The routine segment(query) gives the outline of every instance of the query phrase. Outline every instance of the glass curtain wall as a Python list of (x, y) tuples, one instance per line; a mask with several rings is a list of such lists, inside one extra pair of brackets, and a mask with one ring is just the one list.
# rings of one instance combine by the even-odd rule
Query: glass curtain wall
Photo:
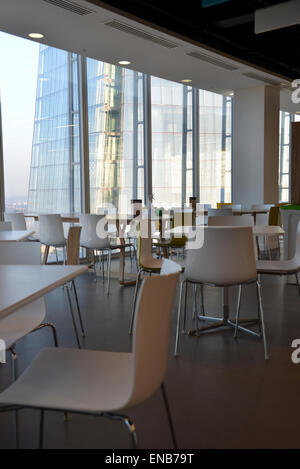
[(98, 213), (102, 208), (113, 207), (122, 213), (128, 213), (132, 199), (139, 198), (144, 199), (144, 140), (143, 103), (143, 74), (94, 60), (88, 58), (87, 65), (89, 131), (91, 209), (91, 213)]
[(291, 179), (291, 123), (300, 121), (300, 115), (281, 111), (280, 114), (280, 147), (279, 170), (279, 203), (285, 203), (290, 201)]
[(178, 207), (188, 203), (189, 199), (193, 194), (193, 99), (192, 88), (155, 77), (151, 77), (152, 132), (152, 180), (154, 199), (154, 205), (166, 208)]
[(29, 191), (28, 202), (28, 213), (32, 214), (41, 213), (79, 213), (81, 209), (80, 180), (80, 160), (78, 81), (78, 56), (74, 54), (46, 46), (41, 45), (40, 50), (36, 106)]
[[(123, 214), (131, 210), (131, 199), (142, 199), (145, 206), (147, 201), (146, 190), (151, 174), (147, 174), (146, 168), (152, 168), (152, 189), (155, 206), (169, 208), (182, 206), (189, 203), (189, 197), (200, 195), (200, 202), (215, 205), (219, 202), (231, 202), (231, 98), (201, 90), (155, 77), (151, 77), (151, 103), (148, 94), (148, 78), (141, 73), (91, 59), (86, 59), (86, 70), (89, 152), (89, 174), (83, 177), (89, 178), (91, 213), (98, 213), (103, 209), (113, 207)], [(35, 119), (28, 204), (28, 214), (49, 213), (74, 214), (81, 212), (81, 169), (83, 161), (80, 123), (81, 111), (80, 78), (86, 74), (78, 55), (42, 45), (40, 49)], [(152, 120), (152, 160), (146, 163), (147, 139), (145, 133), (148, 127), (146, 103), (150, 105)], [(194, 173), (200, 159), (200, 188)], [(197, 139), (200, 132), (200, 155)]]
[(232, 117), (232, 99), (221, 95), (206, 91), (200, 90), (199, 98), (200, 116), (200, 202), (204, 204), (211, 204), (214, 208), (219, 202), (230, 203), (232, 197), (231, 190), (232, 185), (231, 180), (232, 153), (231, 149)]

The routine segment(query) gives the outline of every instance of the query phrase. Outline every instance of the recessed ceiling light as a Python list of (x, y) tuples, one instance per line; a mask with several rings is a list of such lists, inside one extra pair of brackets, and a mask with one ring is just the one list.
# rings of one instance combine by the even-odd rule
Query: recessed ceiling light
[(231, 97), (235, 95), (235, 93), (234, 92), (230, 92), (229, 95), (230, 97), (231, 95)]
[(180, 81), (182, 81), (182, 83), (192, 83), (192, 80), (190, 79), (185, 79)]
[(44, 34), (38, 33), (30, 33), (28, 36), (33, 39), (43, 39), (45, 37)]
[(130, 65), (131, 63), (131, 61), (127, 60), (122, 60), (117, 63), (120, 65), (125, 65), (123, 66), (127, 65)]

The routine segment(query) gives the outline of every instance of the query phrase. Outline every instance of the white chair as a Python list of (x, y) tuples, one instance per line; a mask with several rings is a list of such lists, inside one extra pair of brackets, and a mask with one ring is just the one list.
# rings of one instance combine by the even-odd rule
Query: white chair
[(139, 294), (137, 315), (135, 319), (133, 353), (120, 353), (69, 349), (43, 350), (17, 382), (0, 395), (0, 413), (23, 408), (30, 408), (40, 410), (40, 428), (39, 447), (43, 449), (45, 411), (55, 411), (82, 414), (98, 417), (104, 417), (123, 422), (130, 433), (133, 447), (137, 447), (135, 426), (131, 420), (120, 412), (141, 404), (152, 396), (161, 387), (163, 397), (174, 445), (177, 449), (175, 433), (163, 381), (166, 373), (168, 357), (171, 317), (179, 274), (174, 274), (161, 277), (154, 277), (145, 279)]
[(251, 207), (252, 210), (267, 210), (269, 211), (274, 205), (275, 204), (253, 204)]
[(277, 275), (282, 276), (291, 275), (295, 275), (297, 285), (299, 294), (300, 296), (300, 287), (299, 283), (298, 274), (300, 270), (300, 222), (299, 222), (296, 235), (296, 247), (295, 254), (293, 258), (289, 260), (263, 261), (258, 260), (256, 263), (258, 275)]
[(208, 220), (208, 226), (254, 226), (254, 221), (252, 216), (250, 215), (243, 215), (241, 216), (219, 216), (209, 217)]
[(0, 231), (12, 231), (12, 223), (10, 222), (0, 222)]
[(12, 229), (15, 231), (26, 231), (27, 229), (27, 227), (24, 215), (23, 213), (6, 213), (8, 212), (4, 213), (4, 217), (6, 222), (11, 222), (12, 224)]
[(63, 252), (64, 260), (65, 262), (65, 253), (66, 241), (64, 233), (63, 224), (62, 220), (60, 215), (56, 214), (50, 214), (48, 215), (39, 215), (39, 233), (40, 243), (46, 246), (44, 256), (43, 263), (46, 264), (48, 258), (50, 247), (55, 247), (56, 256), (57, 264), (58, 262), (57, 248), (63, 248)]
[[(112, 245), (109, 238), (108, 232), (106, 231), (107, 235), (104, 237), (99, 237), (97, 233), (97, 227), (99, 227), (99, 223), (103, 222), (103, 229), (107, 230), (107, 224), (105, 224), (105, 215), (81, 214), (80, 217), (80, 223), (82, 227), (81, 240), (80, 245), (84, 248), (91, 250), (93, 252), (94, 260), (94, 266), (95, 276), (96, 278), (95, 252), (101, 252), (102, 263), (103, 283), (104, 281), (104, 262), (105, 264), (104, 256), (105, 252), (108, 256), (108, 275), (107, 294), (111, 293), (110, 292), (110, 285), (111, 265), (111, 261), (112, 251), (116, 250), (125, 249), (129, 247), (132, 247), (132, 243), (129, 243)], [(103, 236), (106, 233), (102, 233)]]
[[(204, 232), (204, 243), (201, 249), (188, 249), (184, 277), (181, 283), (176, 336), (175, 355), (178, 355), (179, 343), (179, 335), (181, 320), (182, 299), (184, 287), (186, 288), (184, 312), (183, 332), (186, 333), (186, 311), (187, 289), (189, 284), (196, 285), (209, 285), (223, 288), (224, 301), (223, 308), (223, 318), (213, 318), (203, 315), (195, 318), (205, 321), (212, 322), (209, 326), (198, 328), (198, 320), (196, 330), (191, 332), (190, 335), (200, 336), (204, 332), (219, 328), (229, 327), (235, 329), (235, 338), (239, 330), (260, 338), (262, 335), (240, 326), (240, 310), (242, 291), (243, 286), (253, 283), (257, 284), (259, 319), (242, 321), (248, 324), (253, 323), (260, 323), (262, 334), (264, 340), (265, 358), (267, 359), (268, 355), (263, 311), (261, 297), (261, 285), (257, 278), (252, 227), (205, 227)], [(228, 287), (239, 285), (239, 295), (236, 319), (236, 324), (229, 320)]]
[(221, 216), (230, 216), (233, 214), (232, 209), (233, 208), (224, 208), (222, 209), (209, 209), (208, 212), (208, 217)]
[[(49, 323), (44, 323), (46, 316), (46, 307), (44, 298), (41, 298), (9, 315), (0, 319), (0, 338), (5, 341), (7, 350), (10, 351), (14, 359), (14, 375), (17, 376), (17, 354), (15, 350), (15, 344), (21, 339), (30, 333), (34, 332), (47, 327), (51, 328), (53, 335), (54, 342), (56, 347), (58, 347), (56, 330), (54, 325)], [(41, 261), (40, 248), (40, 243), (28, 243), (24, 242), (16, 243), (4, 242), (0, 244), (0, 265), (40, 265)]]
[[(29, 228), (27, 228), (26, 220), (24, 214), (25, 213), (10, 213), (4, 212), (4, 217), (6, 222), (11, 222), (12, 224), (12, 230), (17, 231), (25, 231)], [(39, 242), (39, 240), (36, 236), (32, 236), (28, 238), (28, 241), (32, 241)]]

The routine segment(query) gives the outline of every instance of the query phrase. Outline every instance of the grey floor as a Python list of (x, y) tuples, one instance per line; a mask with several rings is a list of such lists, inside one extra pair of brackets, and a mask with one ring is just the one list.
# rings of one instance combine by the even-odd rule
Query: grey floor
[[(300, 388), (300, 367), (291, 363), (291, 342), (300, 337), (300, 299), (294, 286), (264, 283), (263, 296), (271, 358), (269, 362), (264, 361), (262, 342), (242, 334), (238, 340), (234, 341), (232, 330), (204, 335), (200, 339), (184, 336), (181, 343), (181, 357), (174, 359), (173, 353), (175, 330), (175, 308), (172, 330), (169, 363), (166, 379), (166, 386), (180, 448), (185, 449), (220, 448), (299, 448)], [(128, 331), (133, 292), (133, 287), (121, 288), (117, 280), (112, 281), (111, 295), (107, 297), (101, 281), (94, 283), (92, 274), (86, 274), (77, 281), (82, 310), (87, 331), (84, 347), (89, 349), (127, 352), (131, 350), (131, 342)], [(70, 423), (65, 424), (60, 413), (46, 414), (46, 448), (107, 448), (130, 449), (130, 439), (122, 424), (106, 420), (71, 415)], [(161, 396), (159, 392), (146, 403), (128, 413), (137, 426), (139, 448), (171, 448), (171, 439)], [(64, 290), (61, 288), (47, 296), (48, 319), (57, 325), (60, 346), (75, 347), (76, 343), (72, 328)], [(46, 330), (31, 335), (21, 341), (17, 347), (21, 372), (28, 366), (41, 348), (52, 346), (51, 335)], [(22, 411), (20, 415), (21, 448), (33, 448), (37, 447), (38, 427), (38, 413), (31, 411)], [(12, 415), (0, 415), (0, 449), (14, 448), (14, 421)], [(214, 314), (221, 311), (221, 293), (218, 289), (205, 288), (205, 304), (207, 312)], [(256, 314), (256, 296), (254, 287), (250, 286), (245, 292), (242, 309), (243, 315)], [(10, 363), (0, 366), (0, 392), (10, 385), (11, 378)], [(237, 295), (236, 288), (231, 291), (231, 308), (233, 312)]]

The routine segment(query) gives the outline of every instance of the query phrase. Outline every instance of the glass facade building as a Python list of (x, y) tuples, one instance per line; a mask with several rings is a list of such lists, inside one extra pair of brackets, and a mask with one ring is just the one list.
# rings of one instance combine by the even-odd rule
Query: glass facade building
[[(40, 49), (35, 119), (28, 203), (28, 213), (50, 213), (75, 214), (85, 210), (96, 213), (103, 208), (114, 207), (123, 213), (129, 210), (131, 199), (142, 199), (145, 205), (153, 195), (154, 206), (167, 208), (188, 204), (190, 196), (196, 196), (201, 203), (231, 202), (231, 98), (194, 88), (91, 59), (84, 59), (77, 55), (42, 45)], [(85, 180), (88, 180), (88, 205), (86, 201)]]

